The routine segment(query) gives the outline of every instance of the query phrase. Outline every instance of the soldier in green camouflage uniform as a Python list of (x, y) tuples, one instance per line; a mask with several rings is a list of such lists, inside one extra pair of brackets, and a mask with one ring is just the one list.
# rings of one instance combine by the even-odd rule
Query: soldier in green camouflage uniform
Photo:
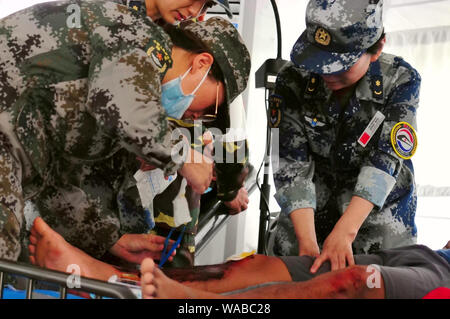
[[(195, 241), (195, 236), (197, 232), (197, 225), (200, 212), (200, 196), (187, 185), (185, 194), (192, 219), (188, 224), (184, 233), (179, 249), (177, 249), (177, 254), (171, 262), (167, 263), (165, 267), (179, 267), (190, 266), (194, 264)], [(132, 233), (137, 234), (148, 231), (138, 195), (135, 188), (134, 178), (130, 177), (129, 180), (128, 190), (121, 195), (122, 199), (126, 198), (126, 210), (121, 210), (121, 234)], [(240, 211), (245, 208), (244, 202), (249, 199), (244, 190), (244, 195), (238, 198), (238, 193), (241, 195), (243, 180), (239, 180), (239, 183), (229, 181), (243, 176), (247, 170), (245, 169), (246, 165), (234, 164), (228, 164), (225, 169), (226, 173), (222, 174), (220, 184), (228, 190), (227, 194), (218, 193), (218, 199), (222, 200), (225, 205), (233, 209), (235, 213)], [(175, 195), (179, 193), (182, 177), (178, 176), (177, 181), (172, 184), (161, 194), (154, 199), (154, 203), (156, 227), (150, 233), (166, 236), (173, 225), (173, 218), (174, 214), (172, 202)], [(205, 13), (207, 9), (215, 4), (219, 4), (226, 12), (229, 17), (233, 17), (227, 0), (215, 0), (213, 1), (194, 1), (190, 8), (184, 7), (184, 15), (198, 16)], [(134, 1), (132, 0), (116, 0), (137, 10), (148, 13), (148, 8), (159, 1), (150, 1), (150, 6), (143, 0)], [(191, 128), (191, 124), (179, 122), (172, 122), (179, 127)], [(174, 232), (173, 237), (177, 238), (180, 233), (181, 226)], [(166, 17), (167, 22), (172, 23), (170, 15), (168, 19), (166, 14), (162, 13), (160, 17)], [(244, 144), (245, 150), (245, 154), (248, 154), (248, 149), (246, 141), (240, 141)], [(166, 2), (159, 2), (164, 6), (172, 6)], [(222, 119), (222, 124), (226, 123), (228, 116)], [(194, 136), (194, 131), (190, 129), (191, 136)], [(137, 206), (130, 205), (131, 202), (135, 202)], [(216, 172), (220, 165), (215, 165)], [(224, 146), (224, 154), (228, 151)], [(197, 10), (201, 4), (203, 8)], [(165, 8), (168, 12), (171, 8)], [(195, 147), (194, 142), (190, 146)], [(221, 129), (226, 129), (223, 125)], [(229, 171), (234, 169), (234, 173)], [(175, 4), (176, 0), (171, 2)]]
[(275, 241), (275, 254), (319, 256), (319, 246), (323, 246), (322, 254), (313, 268), (325, 260), (330, 258), (334, 269), (353, 263), (352, 246), (355, 253), (368, 253), (377, 250), (414, 244), (416, 239), (415, 213), (416, 207), (416, 192), (413, 166), (410, 159), (414, 154), (417, 143), (415, 133), (420, 81), (419, 73), (401, 58), (380, 52), (384, 41), (382, 21), (382, 1), (313, 0), (308, 3), (306, 15), (307, 28), (292, 49), (291, 62), (278, 75), (275, 92), (271, 99), (272, 125), (280, 128), (280, 166), (274, 176), (277, 189), (276, 198), (282, 210)]
[[(117, 217), (117, 198), (111, 190), (119, 190), (126, 181), (121, 173), (130, 166), (130, 153), (170, 174), (189, 165), (171, 161), (171, 148), (177, 141), (170, 140), (172, 131), (160, 102), (160, 85), (171, 65), (171, 41), (165, 33), (142, 13), (111, 2), (62, 1), (32, 7), (2, 19), (0, 23), (0, 103), (1, 143), (0, 156), (2, 175), (0, 189), (1, 243), (1, 258), (17, 259), (20, 251), (20, 233), (24, 226), (23, 215), (24, 200), (30, 199), (35, 203), (44, 219), (72, 244), (95, 256), (100, 256), (119, 239), (120, 224)], [(249, 71), (239, 72), (240, 64), (250, 63), (241, 57), (228, 57), (228, 67), (235, 68), (238, 75), (226, 87), (228, 104), (245, 86)], [(224, 21), (216, 21), (215, 31), (232, 27)], [(206, 178), (198, 187), (206, 189), (209, 182)], [(104, 174), (113, 174), (111, 178), (103, 181)]]
[[(232, 201), (236, 199), (248, 172), (248, 146), (246, 140), (225, 143), (221, 141), (220, 136), (216, 136), (213, 150), (222, 149), (214, 154), (215, 163), (215, 171), (217, 178), (217, 198), (227, 205)], [(195, 238), (200, 210), (200, 199), (201, 195), (195, 192), (187, 185), (185, 192), (185, 196), (189, 209), (191, 220), (186, 226), (181, 242), (173, 261), (167, 263), (164, 267), (183, 267), (194, 266)], [(125, 233), (144, 233), (148, 231), (148, 226), (145, 221), (144, 214), (135, 185), (134, 179), (130, 176), (127, 189), (120, 194), (124, 209), (120, 209), (121, 225), (121, 231)], [(182, 176), (178, 176), (175, 181), (171, 183), (165, 191), (154, 198), (153, 205), (156, 226), (150, 232), (162, 236), (167, 236), (171, 228), (175, 227), (174, 219), (175, 213), (173, 202), (174, 198), (179, 194), (182, 183)], [(187, 111), (181, 119), (168, 118), (177, 127), (184, 129), (190, 137), (192, 148), (202, 153), (204, 152), (203, 134), (210, 128), (214, 131), (218, 129), (222, 133), (229, 127), (229, 115), (225, 108), (219, 108), (216, 121), (203, 123), (199, 117), (196, 122), (185, 118), (190, 116)], [(192, 44), (193, 40), (188, 40), (189, 43), (185, 43), (185, 37), (177, 36), (172, 27), (166, 25), (166, 29), (176, 46), (197, 52), (199, 48)], [(174, 230), (172, 238), (175, 239), (181, 236), (183, 225)], [(180, 25), (185, 30), (190, 24), (189, 22)], [(218, 46), (218, 50), (223, 51)], [(130, 174), (135, 172), (130, 170)]]

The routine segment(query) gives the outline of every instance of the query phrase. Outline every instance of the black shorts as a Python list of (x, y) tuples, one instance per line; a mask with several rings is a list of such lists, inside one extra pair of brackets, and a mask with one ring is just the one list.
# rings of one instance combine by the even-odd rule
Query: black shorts
[[(422, 298), (431, 291), (439, 287), (446, 287), (450, 288), (450, 264), (442, 257), (432, 250), (425, 246), (419, 245), (398, 248), (385, 250), (381, 250), (375, 254), (365, 255), (354, 255), (356, 265), (377, 265), (383, 278), (385, 287), (385, 295), (387, 299), (394, 299), (398, 298), (409, 299), (418, 299)], [(314, 275), (309, 272), (315, 258), (307, 256), (281, 256), (280, 258), (286, 265), (293, 281), (304, 281), (312, 279), (316, 276), (330, 271), (331, 267), (329, 261), (325, 262)]]

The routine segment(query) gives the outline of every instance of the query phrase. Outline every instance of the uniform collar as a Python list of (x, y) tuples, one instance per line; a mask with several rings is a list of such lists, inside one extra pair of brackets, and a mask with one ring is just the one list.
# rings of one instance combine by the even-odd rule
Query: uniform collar
[(383, 103), (385, 97), (384, 90), (384, 83), (380, 63), (378, 60), (370, 64), (368, 72), (360, 79), (343, 114), (342, 109), (332, 97), (333, 92), (326, 86), (320, 76), (316, 74), (310, 74), (306, 86), (304, 94), (305, 100), (310, 100), (323, 101), (314, 105), (321, 105), (322, 110), (317, 110), (317, 116), (320, 117), (319, 113), (327, 118), (327, 122), (331, 123), (336, 123), (342, 116), (341, 120), (351, 117), (360, 110), (360, 105), (359, 101), (363, 100), (376, 102), (377, 103)]
[(146, 15), (147, 12), (146, 7), (145, 0), (120, 0), (120, 2), (124, 5), (129, 7), (130, 8), (142, 13)]
[[(372, 100), (381, 103), (383, 102), (385, 97), (383, 76), (380, 63), (378, 60), (369, 65), (369, 69), (368, 71), (359, 82), (356, 87), (355, 93), (358, 100)], [(326, 86), (320, 76), (316, 74), (310, 74), (307, 80), (308, 82), (305, 89), (304, 96), (305, 99), (317, 99), (329, 101), (333, 92)]]

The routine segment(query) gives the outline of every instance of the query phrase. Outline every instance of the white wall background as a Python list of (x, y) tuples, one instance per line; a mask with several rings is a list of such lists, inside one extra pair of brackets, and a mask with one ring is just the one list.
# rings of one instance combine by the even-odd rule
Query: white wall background
[[(269, 0), (241, 0), (241, 8), (243, 16), (243, 36), (251, 53), (252, 59), (252, 67), (248, 89), (244, 96), (244, 101), (247, 111), (247, 129), (248, 139), (251, 151), (250, 161), (258, 171), (263, 160), (266, 142), (265, 90), (263, 88), (255, 89), (255, 73), (266, 60), (276, 58), (277, 50), (276, 25), (272, 6)], [(304, 12), (308, 1), (290, 0), (278, 0), (277, 5), (281, 21), (282, 35), (282, 58), (288, 61), (291, 48), (305, 27)], [(260, 194), (258, 190), (251, 195), (248, 210), (245, 217), (245, 230), (243, 248), (244, 252), (257, 249), (258, 243)], [(270, 211), (276, 212), (281, 210), (273, 197), (275, 188), (271, 177)], [(260, 175), (260, 182), (262, 182), (264, 167)]]
[(417, 215), (416, 219), (418, 230), (418, 242), (427, 245), (432, 248), (439, 248), (450, 239), (450, 170), (448, 166), (450, 152), (448, 139), (448, 120), (450, 116), (450, 109), (448, 76), (450, 69), (450, 1), (445, 0), (425, 1), (406, 1), (392, 0), (388, 3), (385, 19), (387, 23), (387, 46), (385, 51), (399, 55), (414, 66), (422, 76), (422, 83), (419, 109), (417, 113), (419, 146), (416, 154), (413, 159), (416, 171), (416, 178), (419, 194)]
[(57, 1), (55, 0), (14, 0), (0, 0), (0, 18), (2, 18), (10, 14), (38, 3), (54, 1)]

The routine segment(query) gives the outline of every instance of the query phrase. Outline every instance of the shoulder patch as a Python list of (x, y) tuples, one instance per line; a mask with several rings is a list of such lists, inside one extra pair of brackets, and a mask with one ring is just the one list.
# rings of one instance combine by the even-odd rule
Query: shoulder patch
[(410, 159), (415, 153), (418, 145), (417, 140), (417, 136), (415, 131), (411, 125), (406, 122), (398, 122), (393, 128), (391, 132), (391, 142), (394, 150), (396, 154), (400, 157), (404, 159)]
[(272, 94), (269, 98), (269, 102), (268, 100), (269, 106), (268, 114), (269, 122), (269, 127), (272, 128), (276, 128), (278, 127), (280, 123), (282, 118), (282, 114), (281, 109), (284, 102), (284, 100), (282, 96), (274, 94)]
[(165, 73), (172, 65), (172, 60), (166, 49), (156, 40), (152, 40), (148, 46), (146, 51), (147, 55), (151, 58), (154, 63), (158, 68), (160, 72), (161, 73)]

